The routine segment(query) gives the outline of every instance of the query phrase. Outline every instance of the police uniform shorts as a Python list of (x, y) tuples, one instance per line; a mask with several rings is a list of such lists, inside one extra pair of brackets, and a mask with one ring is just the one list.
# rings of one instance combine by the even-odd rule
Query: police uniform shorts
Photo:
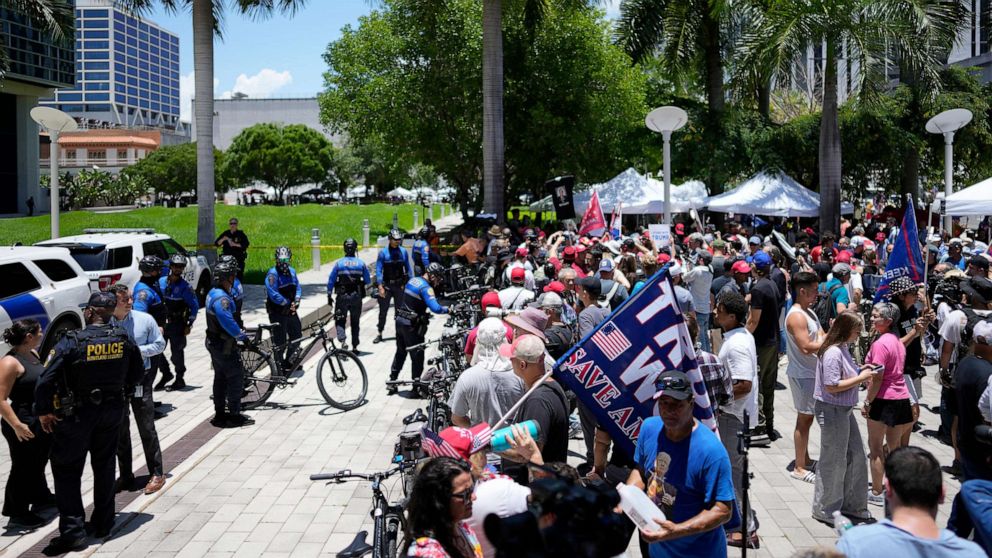
[(889, 427), (894, 427), (911, 423), (913, 422), (912, 413), (912, 406), (909, 399), (886, 400), (888, 399), (875, 398), (870, 405), (868, 416), (869, 419), (882, 423)]
[(796, 378), (789, 376), (790, 389), (795, 409), (798, 413), (812, 416), (814, 414), (814, 398), (815, 378)]

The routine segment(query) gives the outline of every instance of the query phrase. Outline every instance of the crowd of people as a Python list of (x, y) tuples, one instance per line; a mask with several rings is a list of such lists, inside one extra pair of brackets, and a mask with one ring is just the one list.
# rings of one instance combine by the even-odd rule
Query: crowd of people
[[(795, 482), (815, 485), (810, 516), (829, 525), (866, 524), (845, 532), (837, 547), (851, 557), (883, 548), (923, 555), (979, 556), (992, 549), (992, 451), (987, 428), (992, 412), (992, 288), (989, 247), (966, 236), (924, 235), (928, 274), (919, 284), (906, 276), (892, 277), (880, 302), (872, 302), (900, 230), (894, 220), (844, 224), (840, 234), (729, 222), (721, 229), (678, 222), (670, 246), (657, 246), (646, 230), (596, 237), (547, 228), (515, 216), (506, 227), (493, 225), (481, 234), (463, 227), (457, 248), (445, 254), (431, 225), (419, 230), (410, 255), (402, 245), (404, 234), (394, 228), (371, 271), (357, 255), (358, 243), (349, 238), (327, 281), (339, 343), (357, 352), (362, 299), (370, 289), (380, 303), (375, 344), (381, 343), (390, 307), (397, 329), (390, 380), (397, 380), (410, 359), (412, 379), (422, 378), (428, 315), (448, 313), (444, 294), (456, 266), (489, 288), (477, 302), (484, 318), (464, 337), (466, 367), (455, 383), (448, 403), (452, 425), (424, 447), (432, 456), (418, 473), (407, 509), (405, 553), (426, 558), (497, 556), (508, 539), (487, 516), (510, 519), (544, 501), (535, 521), (547, 537), (567, 514), (550, 511), (548, 480), (570, 487), (637, 486), (665, 512), (666, 520), (639, 533), (643, 556), (726, 556), (728, 546), (758, 548), (760, 509), (741, 510), (746, 484), (744, 432), (752, 448), (789, 443), (776, 427), (776, 393), (783, 367), (797, 415), (792, 434), (795, 457), (790, 474)], [(38, 322), (18, 321), (4, 335), (12, 351), (0, 361), (0, 414), (13, 461), (2, 513), (27, 527), (42, 522), (36, 511), (57, 502), (62, 519), (54, 550), (73, 550), (84, 544), (78, 489), (78, 452), (90, 450), (96, 471), (97, 534), (110, 532), (115, 460), (119, 462), (118, 490), (132, 487), (129, 413), (134, 415), (151, 477), (143, 490), (152, 494), (165, 486), (152, 391), (185, 388), (184, 342), (200, 308), (182, 274), (184, 261), (150, 257), (141, 260), (142, 279), (133, 290), (119, 285), (89, 301), (87, 329), (100, 329), (96, 338), (68, 336), (46, 367), (37, 353), (42, 334)], [(655, 381), (655, 416), (644, 421), (632, 456), (622, 452), (594, 413), (552, 376), (554, 363), (593, 332), (660, 270), (667, 270), (717, 422), (712, 430), (693, 418), (694, 392), (690, 377), (679, 371), (662, 372)], [(214, 268), (215, 285), (206, 299), (207, 346), (214, 372), (214, 425), (238, 429), (255, 421), (239, 409), (244, 375), (237, 352), (248, 340), (240, 314), (244, 291), (238, 279), (247, 242), (234, 219), (223, 243), (231, 251)], [(297, 311), (303, 293), (287, 247), (279, 247), (264, 283), (279, 374), (293, 374), (301, 329)], [(955, 459), (943, 468), (964, 480), (946, 529), (938, 528), (935, 515), (943, 494), (942, 468), (933, 456), (912, 444), (927, 366), (936, 364), (941, 391), (941, 439), (954, 447)], [(78, 412), (99, 412), (114, 437), (86, 430), (91, 443), (60, 448), (59, 431), (68, 423), (50, 407), (57, 378), (79, 366), (112, 366), (114, 378), (74, 389), (85, 396)], [(614, 539), (613, 556), (623, 551), (635, 529), (611, 509), (593, 516)], [(121, 342), (122, 362), (93, 365), (77, 358), (81, 346)], [(508, 451), (489, 453), (490, 425), (535, 422), (534, 432), (514, 425)], [(568, 466), (569, 439), (582, 437), (583, 464)], [(56, 481), (54, 496), (41, 474), (50, 455)], [(820, 448), (808, 447), (814, 421), (819, 429)], [(559, 555), (571, 546), (549, 547), (546, 555)], [(168, 371), (167, 346), (175, 373)]]

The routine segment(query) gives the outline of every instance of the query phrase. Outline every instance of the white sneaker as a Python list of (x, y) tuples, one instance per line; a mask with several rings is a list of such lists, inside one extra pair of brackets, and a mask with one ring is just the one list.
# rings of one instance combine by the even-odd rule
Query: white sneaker
[(877, 506), (884, 506), (885, 502), (884, 495), (880, 494), (875, 494), (870, 488), (868, 491), (867, 500), (869, 504)]

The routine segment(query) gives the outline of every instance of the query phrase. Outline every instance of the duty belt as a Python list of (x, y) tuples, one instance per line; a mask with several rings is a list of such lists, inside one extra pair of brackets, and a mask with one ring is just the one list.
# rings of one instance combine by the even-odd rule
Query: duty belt
[(412, 322), (417, 320), (421, 318), (421, 315), (415, 312), (407, 310), (397, 308), (395, 311), (397, 317), (403, 318), (408, 320)]
[(83, 402), (97, 406), (109, 401), (120, 401), (124, 400), (123, 388), (119, 390), (106, 390), (99, 388), (95, 388), (86, 393), (82, 394), (81, 398)]

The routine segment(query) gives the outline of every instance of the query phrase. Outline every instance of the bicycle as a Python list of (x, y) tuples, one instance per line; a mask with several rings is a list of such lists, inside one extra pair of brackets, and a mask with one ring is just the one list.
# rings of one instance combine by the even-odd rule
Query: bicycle
[(360, 558), (372, 552), (372, 558), (396, 558), (399, 545), (399, 537), (404, 525), (403, 504), (389, 504), (382, 490), (382, 483), (390, 477), (413, 467), (414, 462), (400, 464), (386, 471), (373, 473), (354, 473), (349, 469), (333, 473), (322, 473), (310, 475), (312, 481), (326, 480), (336, 483), (342, 483), (353, 479), (371, 482), (371, 488), (373, 495), (373, 505), (371, 513), (373, 520), (373, 542), (370, 546), (366, 540), (368, 534), (365, 530), (358, 532), (350, 545), (336, 554), (337, 558)]
[(429, 400), (427, 412), (427, 427), (433, 431), (438, 432), (451, 425), (451, 411), (447, 404), (454, 384), (457, 378), (453, 376), (442, 376), (426, 380), (387, 381), (386, 386), (410, 386), (415, 389), (422, 388), (426, 390)]
[[(309, 339), (309, 343), (302, 350), (298, 350), (286, 359), (289, 369), (294, 370), (301, 366), (318, 342), (322, 345), (324, 352), (317, 364), (317, 384), (322, 396), (329, 405), (345, 411), (354, 409), (365, 403), (368, 386), (367, 373), (360, 359), (352, 352), (339, 348), (325, 330), (326, 322), (318, 320), (306, 329), (313, 333), (293, 342), (297, 343)], [(245, 387), (242, 403), (243, 408), (250, 409), (260, 406), (269, 398), (276, 387), (282, 388), (294, 386), (297, 382), (290, 377), (272, 373), (278, 369), (271, 347), (266, 347), (263, 337), (264, 331), (270, 331), (279, 326), (275, 324), (259, 324), (253, 330), (254, 336), (241, 350), (241, 356), (245, 371)], [(288, 347), (288, 342), (275, 348)]]

